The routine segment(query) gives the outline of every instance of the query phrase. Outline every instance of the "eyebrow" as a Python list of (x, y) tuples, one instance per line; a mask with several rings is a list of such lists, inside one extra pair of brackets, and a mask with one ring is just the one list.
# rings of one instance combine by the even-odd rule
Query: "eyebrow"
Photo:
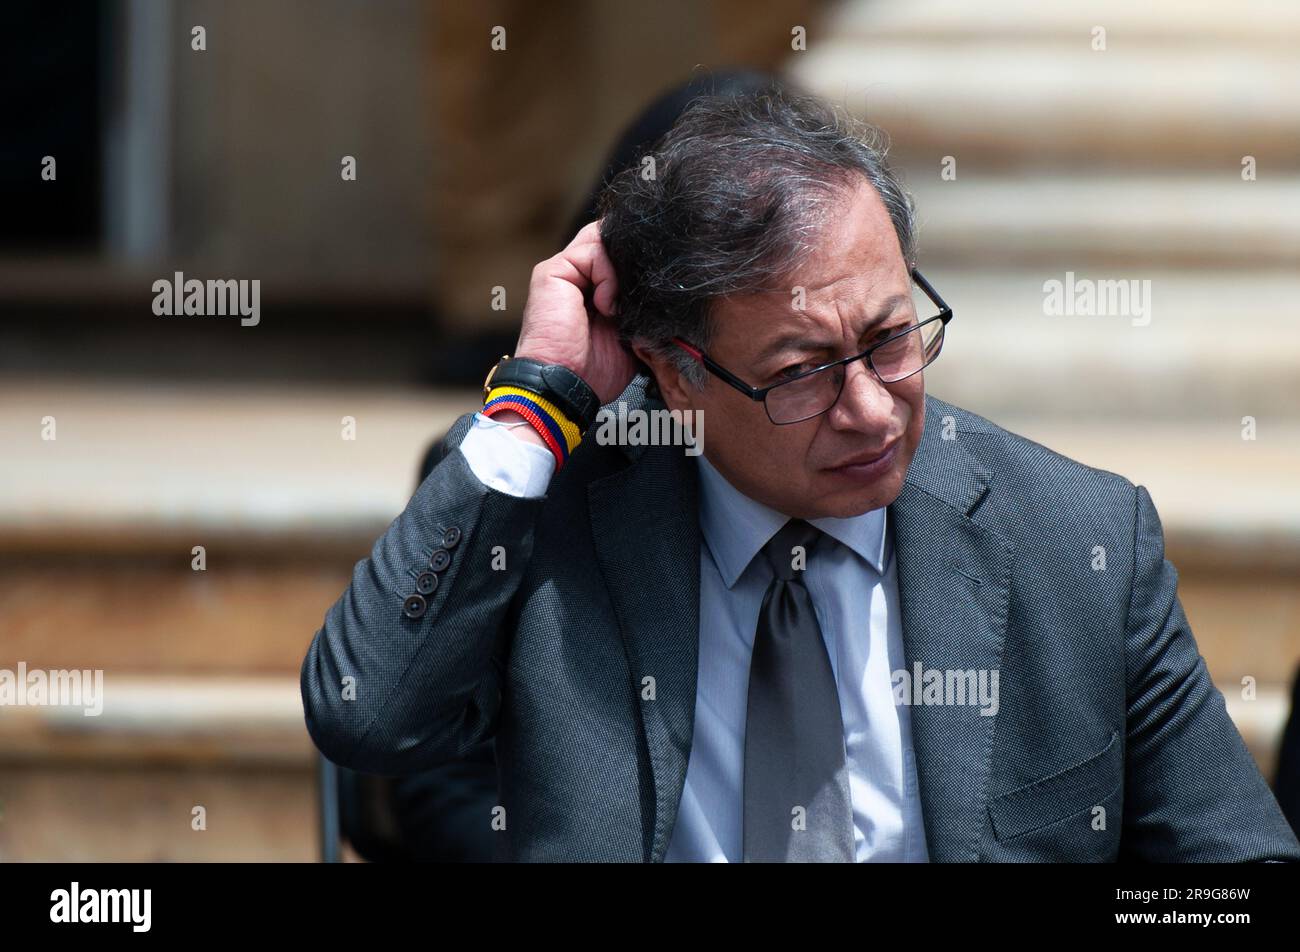
[[(792, 331), (779, 336), (764, 346), (755, 359), (755, 364), (760, 364), (789, 348), (813, 351), (821, 349), (832, 349), (835, 343), (812, 340), (799, 331)], [(909, 295), (895, 294), (885, 299), (877, 313), (864, 327), (864, 333), (893, 315), (900, 305), (910, 299)]]

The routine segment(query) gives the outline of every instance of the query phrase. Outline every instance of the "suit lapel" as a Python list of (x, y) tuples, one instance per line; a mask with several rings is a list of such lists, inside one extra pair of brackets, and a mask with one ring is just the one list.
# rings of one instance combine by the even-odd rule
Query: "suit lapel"
[[(588, 494), (597, 559), (609, 591), (625, 643), (637, 698), (645, 692), (644, 678), (654, 677), (654, 700), (640, 699), (639, 706), (655, 791), (655, 809), (650, 861), (661, 862), (668, 846), (684, 785), (692, 737), (698, 666), (700, 532), (698, 522), (698, 476), (693, 462), (686, 458), (682, 447), (622, 447), (635, 463), (590, 484)], [(645, 402), (646, 410), (662, 406), (652, 399)]]
[[(896, 548), (900, 610), (907, 670), (912, 677), (919, 662), (923, 670), (999, 671), (1006, 633), (1013, 546), (1002, 534), (970, 518), (989, 490), (990, 474), (953, 439), (942, 440), (940, 411), (928, 398), (925, 430), (899, 497), (888, 507)], [(910, 711), (920, 795), (930, 860), (935, 861), (977, 861), (983, 824), (995, 715), (981, 715), (979, 704), (912, 704)]]

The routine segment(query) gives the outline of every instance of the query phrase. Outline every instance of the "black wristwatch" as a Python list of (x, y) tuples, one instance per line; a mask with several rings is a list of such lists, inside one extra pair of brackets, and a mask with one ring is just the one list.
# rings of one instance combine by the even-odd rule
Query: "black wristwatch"
[(539, 395), (552, 403), (576, 425), (583, 435), (594, 422), (601, 405), (597, 395), (582, 378), (565, 366), (557, 364), (547, 364), (527, 358), (514, 358), (504, 355), (489, 372), (483, 386), (485, 401), (492, 388), (503, 386), (514, 386)]

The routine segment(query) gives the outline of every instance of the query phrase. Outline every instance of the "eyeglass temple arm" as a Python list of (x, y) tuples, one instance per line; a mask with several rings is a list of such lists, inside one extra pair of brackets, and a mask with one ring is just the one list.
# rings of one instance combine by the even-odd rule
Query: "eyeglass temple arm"
[(910, 273), (912, 277), (936, 306), (940, 308), (945, 325), (952, 315), (952, 309), (948, 306), (929, 282), (917, 269), (913, 268)]
[(671, 342), (691, 355), (711, 372), (725, 381), (734, 388), (749, 396), (751, 400), (759, 401), (763, 400), (768, 388), (761, 389), (752, 387), (736, 376), (719, 365), (697, 348), (678, 337), (674, 337)]

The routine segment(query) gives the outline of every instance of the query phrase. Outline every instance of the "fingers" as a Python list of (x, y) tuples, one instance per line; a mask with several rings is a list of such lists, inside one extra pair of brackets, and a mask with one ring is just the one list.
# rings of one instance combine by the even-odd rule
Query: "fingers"
[(567, 268), (561, 269), (560, 275), (584, 290), (588, 287), (593, 287), (592, 304), (601, 315), (610, 316), (616, 313), (617, 283), (614, 268), (600, 239), (599, 221), (593, 221), (581, 229), (570, 244), (557, 256), (574, 269), (570, 274)]
[(599, 229), (600, 225), (600, 220), (595, 220), (582, 227), (570, 242), (569, 247), (594, 241), (599, 241), (600, 235)]
[(593, 304), (602, 315), (611, 316), (617, 312), (617, 281), (613, 265), (601, 244), (593, 245), (592, 278), (594, 285)]

